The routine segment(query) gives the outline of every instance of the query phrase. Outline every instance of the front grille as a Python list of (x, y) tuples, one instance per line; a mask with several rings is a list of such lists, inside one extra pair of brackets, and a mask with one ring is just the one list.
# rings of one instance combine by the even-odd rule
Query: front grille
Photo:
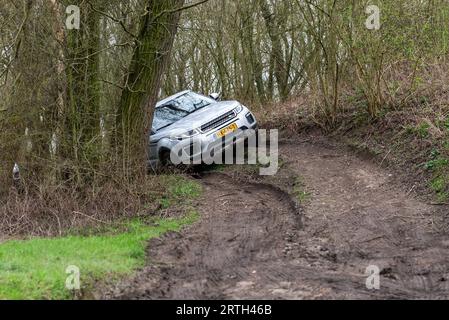
[(252, 124), (256, 121), (255, 120), (254, 116), (250, 113), (249, 112), (246, 116), (247, 119), (250, 124)]
[(234, 111), (230, 111), (225, 114), (201, 126), (201, 131), (206, 132), (213, 129), (217, 128), (232, 119), (236, 117), (236, 115)]

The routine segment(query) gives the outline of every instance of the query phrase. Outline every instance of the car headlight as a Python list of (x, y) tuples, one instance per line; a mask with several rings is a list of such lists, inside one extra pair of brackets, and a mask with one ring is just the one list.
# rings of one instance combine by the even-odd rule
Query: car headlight
[(241, 111), (242, 113), (243, 107), (240, 103), (233, 111), (236, 113), (234, 114), (239, 114)]
[(201, 133), (199, 131), (198, 129), (194, 129), (189, 131), (181, 133), (182, 134), (177, 134), (170, 138), (173, 140), (182, 140), (191, 138)]

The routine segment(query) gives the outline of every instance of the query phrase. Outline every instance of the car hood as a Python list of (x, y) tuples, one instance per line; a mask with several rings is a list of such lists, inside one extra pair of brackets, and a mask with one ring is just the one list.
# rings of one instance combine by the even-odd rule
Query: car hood
[(204, 124), (215, 119), (237, 107), (240, 103), (237, 101), (224, 101), (211, 104), (197, 111), (174, 123), (167, 127), (160, 130), (151, 136), (152, 140), (157, 140), (166, 136), (174, 134), (183, 133), (200, 127)]

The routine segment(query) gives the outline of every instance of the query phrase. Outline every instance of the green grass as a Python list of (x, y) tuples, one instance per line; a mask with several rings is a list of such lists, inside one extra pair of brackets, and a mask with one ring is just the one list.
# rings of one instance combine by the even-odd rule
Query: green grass
[(446, 166), (449, 164), (449, 160), (444, 158), (438, 158), (429, 161), (424, 164), (424, 168), (427, 170), (436, 170)]
[(446, 191), (448, 187), (447, 182), (447, 180), (445, 176), (437, 176), (430, 182), (430, 186), (432, 190), (436, 193), (437, 197), (437, 201), (442, 203), (446, 202), (449, 198), (449, 193)]
[(293, 193), (299, 203), (303, 204), (311, 198), (311, 194), (307, 191), (306, 191), (304, 182), (303, 181), (300, 177), (296, 177), (293, 189)]
[(448, 175), (447, 173), (449, 164), (449, 160), (441, 155), (441, 153), (438, 149), (434, 148), (430, 153), (430, 160), (424, 163), (424, 168), (432, 172), (433, 174), (433, 178), (429, 184), (430, 188), (434, 191), (437, 197), (437, 201), (443, 203), (447, 201), (449, 197), (448, 186)]
[(409, 125), (405, 127), (407, 135), (408, 134), (412, 134), (417, 136), (422, 139), (428, 138), (430, 135), (429, 128), (430, 130), (430, 124), (426, 123), (421, 123), (420, 125), (414, 126)]
[[(82, 290), (89, 290), (94, 281), (114, 279), (129, 274), (134, 270), (144, 265), (146, 243), (148, 239), (161, 236), (166, 231), (178, 231), (181, 227), (194, 222), (198, 219), (198, 214), (193, 213), (181, 219), (162, 219), (156, 220), (150, 225), (137, 221), (130, 222), (127, 226), (127, 231), (120, 234), (84, 237), (80, 236), (70, 236), (59, 238), (41, 238), (19, 241), (9, 241), (0, 245), (0, 299), (70, 299), (74, 293), (64, 288), (67, 276), (65, 272), (67, 267), (71, 265), (77, 266), (80, 270), (80, 277)], [(176, 191), (181, 194), (193, 191), (186, 186)]]
[[(183, 226), (195, 222), (198, 218), (198, 213), (192, 213), (183, 218), (175, 219), (151, 219), (148, 224), (140, 220), (135, 220), (93, 229), (84, 229), (67, 236), (56, 238), (37, 238), (26, 240), (8, 241), (0, 245), (0, 299), (69, 299), (73, 297), (74, 292), (66, 289), (65, 284), (67, 277), (66, 270), (68, 266), (77, 266), (80, 271), (81, 288), (83, 293), (88, 293), (96, 281), (111, 281), (132, 273), (135, 269), (145, 265), (145, 248), (149, 239), (160, 236), (167, 231), (177, 231)], [(154, 200), (159, 202), (164, 209), (181, 204), (186, 208), (190, 208), (192, 200), (200, 196), (202, 191), (201, 185), (194, 181), (183, 176), (168, 175), (159, 177), (161, 183), (165, 188), (164, 196)]]
[(177, 203), (182, 202), (185, 204), (189, 204), (189, 200), (190, 201), (201, 196), (202, 188), (200, 184), (192, 180), (182, 176), (172, 175), (160, 176), (164, 181), (164, 185), (167, 185), (167, 190), (166, 195), (158, 200), (158, 201), (163, 209), (166, 209)]

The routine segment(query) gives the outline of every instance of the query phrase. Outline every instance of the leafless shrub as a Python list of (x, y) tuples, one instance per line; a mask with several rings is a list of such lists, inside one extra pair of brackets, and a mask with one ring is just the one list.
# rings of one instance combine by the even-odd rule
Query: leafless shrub
[(157, 200), (164, 192), (163, 185), (156, 178), (150, 176), (135, 180), (133, 184), (124, 185), (108, 179), (98, 179), (95, 185), (81, 187), (59, 184), (60, 185), (39, 182), (26, 185), (26, 193), (20, 194), (14, 188), (10, 189), (6, 197), (0, 199), (0, 235), (5, 236), (50, 236), (59, 235), (86, 227), (98, 227), (112, 225), (116, 222), (128, 218), (154, 215), (158, 207)]

